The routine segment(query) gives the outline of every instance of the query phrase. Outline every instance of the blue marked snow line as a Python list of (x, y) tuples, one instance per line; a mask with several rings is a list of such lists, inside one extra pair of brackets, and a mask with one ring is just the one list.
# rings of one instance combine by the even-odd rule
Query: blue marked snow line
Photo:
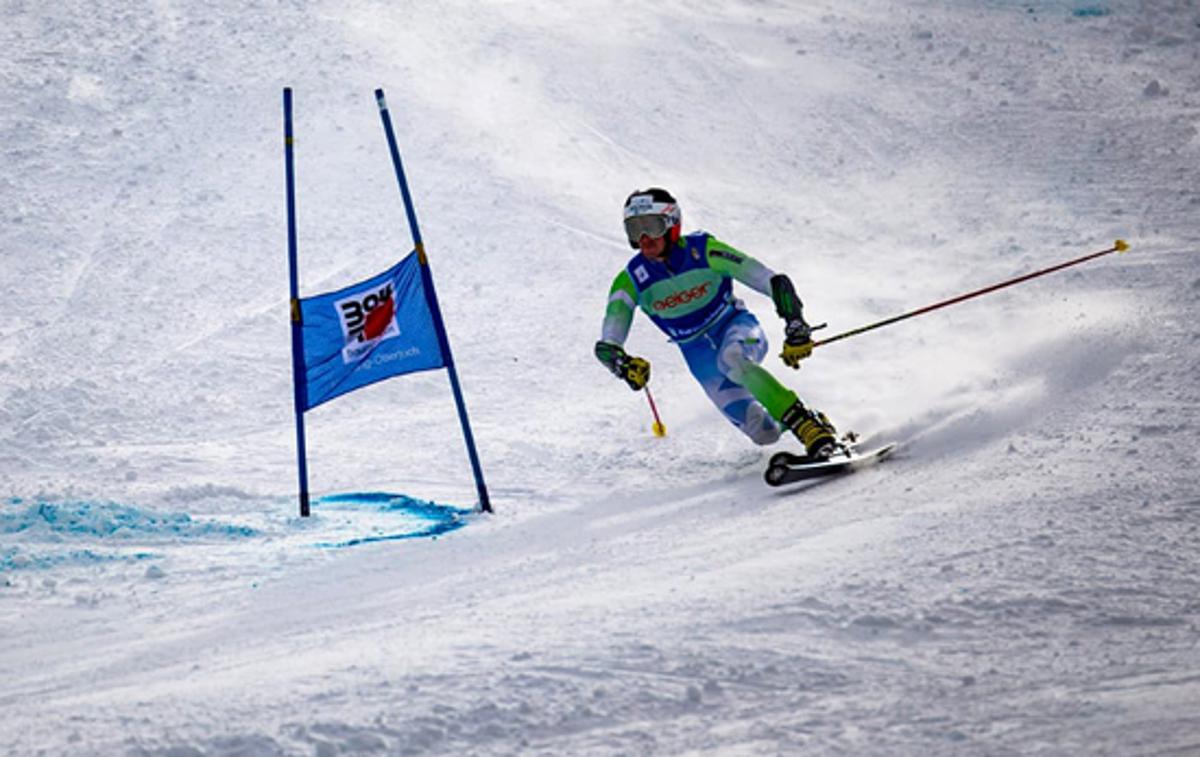
[(473, 514), (473, 510), (453, 507), (413, 498), (403, 495), (380, 492), (363, 492), (329, 495), (319, 498), (314, 504), (315, 508), (344, 512), (348, 509), (338, 505), (366, 506), (380, 513), (408, 516), (411, 530), (395, 531), (396, 525), (389, 521), (386, 534), (380, 527), (375, 534), (336, 541), (319, 542), (313, 545), (322, 548), (341, 548), (379, 542), (430, 537), (431, 538), (459, 529), (468, 524), (467, 516)]
[(122, 563), (161, 559), (162, 555), (144, 550), (134, 551), (129, 549), (151, 545), (175, 545), (191, 541), (238, 541), (259, 535), (254, 528), (215, 521), (195, 520), (186, 513), (164, 512), (103, 501), (49, 501), (41, 498), (27, 499), (10, 496), (6, 502), (0, 499), (0, 538), (10, 543), (0, 543), (0, 571), (8, 571)]
[[(7, 547), (0, 543), (0, 570), (41, 569), (59, 566), (126, 562), (163, 557), (149, 552), (126, 553), (118, 549), (120, 544), (166, 543), (180, 545), (190, 540), (221, 540), (242, 541), (265, 535), (252, 527), (216, 521), (196, 520), (186, 513), (154, 510), (101, 501), (53, 501), (13, 497), (0, 501), (0, 540), (16, 538), (20, 542)], [(333, 527), (326, 540), (312, 545), (323, 548), (343, 548), (378, 542), (438, 537), (466, 526), (475, 511), (384, 492), (356, 492), (323, 496), (314, 502), (314, 514), (324, 515), (324, 523), (311, 525)], [(40, 545), (36, 553), (28, 550), (32, 544)], [(101, 551), (98, 547), (118, 548)]]
[(18, 498), (12, 498), (9, 503), (14, 507), (0, 509), (0, 534), (27, 533), (43, 533), (60, 537), (64, 535), (75, 536), (134, 538), (155, 537), (183, 538), (216, 537), (239, 539), (257, 536), (257, 531), (251, 527), (210, 521), (196, 521), (185, 513), (156, 511), (108, 502), (55, 502), (41, 501), (27, 504)]

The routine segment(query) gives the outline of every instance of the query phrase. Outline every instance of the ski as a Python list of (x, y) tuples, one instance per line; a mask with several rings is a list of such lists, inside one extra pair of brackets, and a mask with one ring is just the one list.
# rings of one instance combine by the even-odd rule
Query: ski
[(844, 446), (828, 459), (814, 459), (807, 456), (784, 452), (777, 453), (771, 457), (764, 478), (767, 484), (774, 486), (780, 486), (801, 481), (844, 473), (874, 464), (888, 456), (896, 448), (896, 443), (890, 443), (866, 452), (861, 452), (851, 447)]

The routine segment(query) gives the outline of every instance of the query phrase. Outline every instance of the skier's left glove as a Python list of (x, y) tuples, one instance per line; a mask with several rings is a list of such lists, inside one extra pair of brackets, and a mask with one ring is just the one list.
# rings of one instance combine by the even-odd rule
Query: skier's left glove
[(604, 341), (598, 341), (595, 346), (596, 357), (616, 376), (626, 382), (632, 390), (637, 391), (643, 389), (648, 383), (650, 376), (650, 362), (642, 358), (628, 355), (621, 346)]
[(814, 347), (814, 343), (811, 336), (812, 328), (800, 317), (790, 321), (785, 325), (785, 342), (780, 357), (786, 365), (794, 369), (798, 369), (800, 361), (810, 356)]

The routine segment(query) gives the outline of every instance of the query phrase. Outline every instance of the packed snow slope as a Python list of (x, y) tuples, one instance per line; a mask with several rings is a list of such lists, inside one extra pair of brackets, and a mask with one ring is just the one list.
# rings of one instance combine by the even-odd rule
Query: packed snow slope
[[(1200, 459), (1200, 325), (1200, 10), (1194, 2), (817, 2), (669, 0), (653, 3), (113, 2), (0, 3), (0, 495), (0, 750), (6, 754), (675, 753), (768, 754), (1200, 754)], [(714, 412), (666, 340), (640, 319), (627, 346), (648, 358), (668, 437), (653, 438), (647, 406), (591, 357), (610, 281), (631, 253), (621, 236), (620, 203), (631, 190), (657, 183), (678, 194), (688, 229), (703, 228), (793, 277), (812, 320), (840, 332), (1129, 239), (1132, 250), (821, 349), (794, 374), (772, 355), (766, 364), (842, 427), (903, 444), (895, 458), (872, 470), (780, 494), (760, 482), (765, 457)], [(318, 294), (381, 272), (412, 248), (371, 90), (386, 88), (496, 513), (467, 516), (475, 492), (443, 372), (406, 376), (341, 398), (308, 414), (311, 486), (326, 498), (305, 521), (295, 516), (281, 102), (282, 87), (295, 87), (301, 293)], [(782, 331), (766, 298), (742, 292), (777, 342)], [(398, 512), (384, 492), (436, 503)]]

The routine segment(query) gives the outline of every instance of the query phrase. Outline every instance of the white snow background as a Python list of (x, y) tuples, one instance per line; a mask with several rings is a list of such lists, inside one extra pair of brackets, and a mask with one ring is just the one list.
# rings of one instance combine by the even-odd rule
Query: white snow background
[[(1195, 2), (781, 2), (777, 0), (621, 2), (149, 2), (4, 0), (0, 12), (0, 746), (4, 754), (1200, 754), (1200, 476), (1196, 449), (1200, 364), (1200, 9)], [(295, 87), (301, 293), (327, 292), (384, 270), (412, 248), (372, 91), (387, 92), (496, 514), (464, 516), (439, 535), (337, 548), (329, 545), (424, 527), (372, 502), (318, 504), (311, 519), (296, 518), (280, 90)], [(654, 363), (653, 389), (670, 434), (654, 439), (645, 400), (612, 378), (591, 356), (610, 281), (631, 253), (622, 237), (619, 206), (630, 190), (654, 183), (677, 193), (688, 229), (703, 228), (793, 277), (811, 318), (837, 333), (1129, 239), (1132, 250), (820, 349), (793, 374), (772, 354), (767, 364), (842, 427), (904, 443), (894, 459), (867, 471), (782, 494), (761, 482), (765, 457), (711, 408), (672, 347), (640, 316), (628, 346)], [(308, 414), (311, 484), (317, 494), (385, 492), (470, 509), (475, 491), (444, 371), (401, 377), (341, 398)], [(743, 291), (777, 346), (782, 330), (768, 299)]]

